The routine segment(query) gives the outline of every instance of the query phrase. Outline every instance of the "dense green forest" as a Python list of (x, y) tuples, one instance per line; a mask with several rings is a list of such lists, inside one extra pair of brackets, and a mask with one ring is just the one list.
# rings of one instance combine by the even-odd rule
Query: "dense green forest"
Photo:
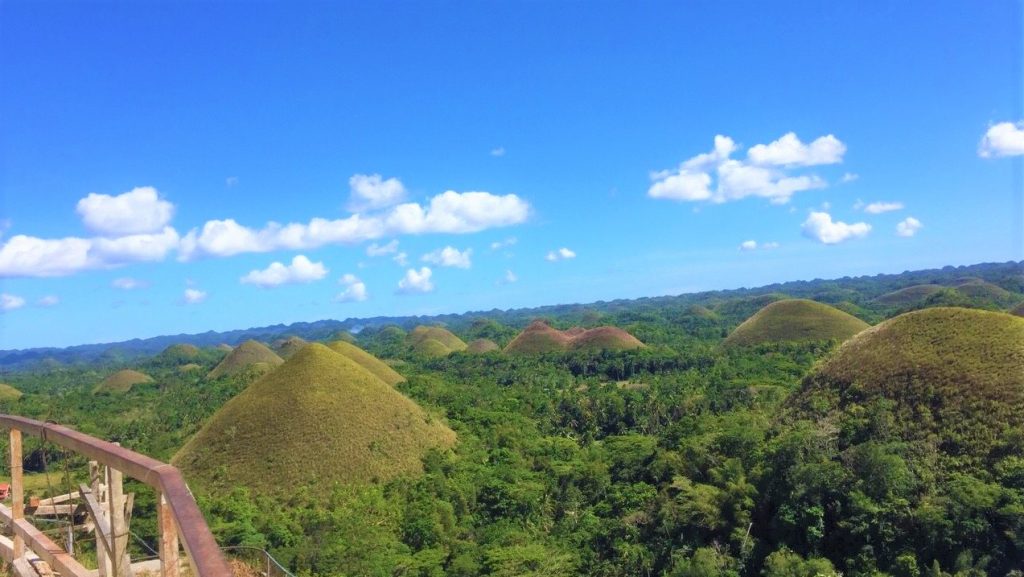
[[(532, 318), (544, 317), (555, 327), (614, 325), (628, 331), (648, 346), (628, 351), (586, 350), (530, 355), (458, 352), (439, 357), (416, 354), (406, 339), (414, 321), (363, 324), (354, 343), (391, 365), (407, 379), (394, 387), (453, 429), (459, 440), (451, 450), (432, 450), (423, 457), (423, 473), (379, 483), (295, 485), (270, 496), (241, 486), (229, 491), (195, 490), (220, 544), (265, 548), (297, 574), (391, 576), (764, 576), (1021, 577), (1024, 564), (1024, 436), (1022, 394), (1007, 395), (987, 426), (952, 417), (910, 428), (904, 425), (941, 412), (934, 391), (897, 400), (863, 391), (859, 382), (836, 389), (816, 369), (837, 364), (838, 339), (779, 341), (744, 347), (721, 344), (734, 328), (773, 301), (791, 297), (817, 299), (873, 325), (914, 310), (951, 306), (1004, 312), (1024, 301), (1024, 269), (1020, 262), (679, 296), (507, 312), (498, 311), (438, 319), (465, 341), (485, 338), (505, 347)], [(58, 422), (168, 461), (211, 415), (260, 376), (258, 370), (210, 380), (205, 375), (226, 355), (224, 350), (205, 348), (186, 354), (103, 356), (91, 362), (37, 362), (1, 377), (25, 395), (0, 402), (0, 411)], [(51, 473), (53, 486), (82, 469), (82, 462), (33, 440), (26, 445), (28, 471)], [(1024, 365), (1013, 366), (1024, 343), (1010, 342), (1006, 358), (986, 359), (992, 350), (963, 350), (1001, 368), (999, 378), (1024, 392)], [(129, 367), (154, 378), (123, 393), (93, 390), (106, 376)], [(152, 498), (139, 491), (133, 525), (141, 540), (152, 544), (155, 527)], [(941, 330), (984, 347), (987, 329), (954, 319)], [(973, 381), (966, 373), (943, 377), (942, 387)], [(262, 478), (289, 477), (269, 467), (251, 473)], [(337, 338), (337, 333), (300, 335), (308, 340)], [(918, 285), (936, 285), (935, 290), (899, 292)], [(990, 371), (984, 363), (964, 370)]]

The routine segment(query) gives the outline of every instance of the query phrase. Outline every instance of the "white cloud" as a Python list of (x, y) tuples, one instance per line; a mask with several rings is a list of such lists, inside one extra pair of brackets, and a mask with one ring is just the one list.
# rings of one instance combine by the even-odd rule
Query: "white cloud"
[(96, 268), (132, 262), (152, 262), (164, 260), (168, 253), (179, 246), (179, 234), (172, 227), (165, 227), (161, 232), (150, 234), (136, 234), (114, 238), (93, 238), (89, 254), (91, 259), (98, 263), (104, 263)]
[(60, 301), (59, 297), (55, 295), (47, 295), (40, 298), (36, 301), (36, 305), (40, 307), (49, 307), (56, 306)]
[(349, 179), (350, 193), (349, 209), (356, 212), (379, 209), (395, 205), (406, 198), (406, 189), (399, 179), (395, 178), (384, 179), (378, 174), (369, 175), (355, 174)]
[(398, 292), (406, 294), (421, 293), (427, 293), (433, 291), (435, 287), (431, 281), (432, 271), (429, 267), (423, 267), (418, 271), (412, 269), (408, 269), (405, 275), (398, 283)]
[(180, 241), (179, 260), (189, 260), (203, 256), (224, 257), (236, 254), (277, 250), (305, 250), (331, 244), (353, 244), (390, 235), (437, 233), (470, 233), (492, 228), (514, 225), (526, 221), (530, 205), (514, 194), (500, 196), (485, 192), (472, 192), (460, 193), (448, 191), (432, 198), (426, 208), (417, 203), (408, 203), (395, 206), (382, 215), (365, 216), (357, 214), (341, 219), (333, 220), (314, 218), (308, 224), (292, 223), (283, 225), (272, 221), (259, 230), (241, 225), (232, 219), (207, 221), (200, 231), (193, 229)]
[(839, 221), (833, 221), (830, 214), (823, 212), (812, 212), (802, 226), (803, 234), (807, 237), (825, 244), (836, 244), (854, 238), (860, 238), (866, 236), (871, 230), (872, 226), (864, 222), (849, 224)]
[(518, 281), (518, 276), (514, 272), (510, 270), (506, 270), (505, 274), (498, 284), (510, 284), (514, 283)]
[(917, 219), (913, 217), (909, 217), (898, 223), (896, 227), (897, 235), (901, 237), (913, 237), (924, 225)]
[(335, 302), (361, 302), (368, 299), (368, 293), (365, 283), (352, 274), (344, 274), (338, 282), (346, 287), (346, 288), (334, 298)]
[(829, 134), (818, 138), (809, 144), (805, 144), (799, 140), (795, 133), (789, 132), (777, 140), (767, 145), (761, 144), (751, 147), (748, 151), (748, 158), (753, 164), (776, 166), (814, 166), (841, 163), (847, 147), (833, 135)]
[(69, 275), (84, 269), (93, 268), (89, 255), (92, 242), (87, 239), (71, 237), (60, 239), (44, 239), (22, 235), (16, 235), (7, 240), (0, 249), (0, 277), (48, 277)]
[(133, 290), (141, 288), (145, 288), (149, 286), (148, 282), (128, 277), (121, 277), (113, 280), (111, 284), (112, 287), (124, 290)]
[(871, 214), (880, 214), (888, 212), (902, 210), (904, 207), (903, 203), (899, 202), (873, 202), (863, 207), (864, 212)]
[(116, 236), (159, 232), (169, 223), (174, 213), (174, 205), (167, 201), (160, 199), (158, 191), (152, 187), (137, 187), (130, 191), (116, 196), (92, 193), (78, 202), (76, 209), (86, 227), (99, 234), (107, 236)]
[(519, 240), (515, 237), (510, 237), (500, 241), (492, 242), (490, 245), (491, 250), (497, 250), (515, 245)]
[(495, 148), (490, 151), (490, 155), (496, 157), (502, 157), (505, 155), (506, 151), (504, 147), (498, 147), (496, 148)]
[(322, 262), (311, 262), (305, 255), (296, 255), (289, 266), (279, 262), (274, 262), (265, 269), (252, 271), (240, 279), (243, 284), (253, 284), (265, 288), (269, 288), (287, 284), (308, 283), (323, 279), (327, 275), (328, 271)]
[(841, 183), (850, 183), (855, 181), (859, 179), (859, 175), (855, 173), (848, 172), (843, 174), (841, 178)]
[(408, 254), (405, 252), (401, 252), (396, 254), (392, 259), (395, 263), (402, 267), (408, 266)]
[(371, 257), (376, 257), (396, 253), (400, 242), (396, 239), (384, 245), (378, 245), (377, 243), (373, 243), (367, 247), (366, 254)]
[(740, 251), (752, 251), (757, 249), (759, 244), (754, 240), (748, 240), (741, 243), (739, 247)]
[(552, 262), (563, 260), (573, 259), (577, 256), (575, 252), (567, 248), (564, 247), (557, 250), (549, 252), (545, 257), (547, 261)]
[(206, 300), (208, 296), (208, 292), (193, 288), (185, 288), (183, 295), (183, 300), (185, 304), (199, 304)]
[(19, 296), (7, 293), (0, 293), (0, 312), (11, 311), (23, 307), (26, 303), (25, 299)]
[(991, 126), (984, 135), (978, 147), (978, 155), (984, 158), (1013, 156), (1024, 155), (1024, 121), (1015, 124), (1011, 122), (1003, 122)]
[(784, 204), (797, 192), (825, 187), (828, 183), (817, 175), (810, 174), (794, 175), (789, 172), (794, 168), (840, 163), (846, 150), (845, 145), (832, 135), (821, 137), (809, 144), (804, 144), (791, 132), (770, 144), (750, 147), (746, 161), (730, 158), (739, 148), (731, 138), (721, 135), (714, 137), (714, 150), (693, 157), (683, 162), (676, 169), (653, 172), (650, 176), (652, 183), (648, 191), (650, 197), (692, 202), (703, 201), (722, 203), (752, 196), (766, 198), (774, 204)]
[(468, 249), (460, 251), (451, 246), (447, 246), (442, 249), (438, 249), (424, 255), (420, 260), (433, 264), (446, 267), (454, 267), (467, 269), (471, 267), (471, 259), (472, 249)]

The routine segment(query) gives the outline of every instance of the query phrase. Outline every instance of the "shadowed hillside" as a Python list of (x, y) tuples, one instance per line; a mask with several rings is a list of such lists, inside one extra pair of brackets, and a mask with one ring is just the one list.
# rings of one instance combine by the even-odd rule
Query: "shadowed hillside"
[(427, 449), (450, 447), (455, 443), (455, 433), (425, 413), (419, 406), (348, 358), (321, 344), (311, 344), (228, 402), (173, 458), (188, 480), (207, 490), (220, 491), (243, 485), (263, 494), (288, 494), (303, 486), (329, 487), (334, 484), (385, 481), (401, 474), (415, 474), (422, 470), (421, 457)]
[(726, 346), (749, 346), (770, 342), (824, 340), (833, 339), (844, 340), (869, 327), (864, 321), (828, 305), (804, 299), (790, 299), (774, 302), (766, 306), (736, 328), (725, 341)]
[(288, 359), (309, 343), (305, 340), (296, 336), (291, 336), (284, 339), (279, 339), (273, 343), (273, 350), (283, 359)]
[(887, 293), (874, 300), (877, 302), (886, 305), (899, 307), (911, 305), (920, 302), (933, 295), (943, 290), (944, 287), (938, 285), (926, 284), (924, 285), (915, 285)]
[(494, 341), (484, 338), (477, 339), (469, 343), (466, 350), (470, 353), (481, 354), (488, 352), (501, 350), (500, 348)]

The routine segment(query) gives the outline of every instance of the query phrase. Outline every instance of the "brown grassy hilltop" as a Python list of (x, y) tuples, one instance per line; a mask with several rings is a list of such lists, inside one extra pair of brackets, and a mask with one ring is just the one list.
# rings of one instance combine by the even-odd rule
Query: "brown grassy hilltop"
[(283, 363), (282, 359), (265, 345), (253, 340), (249, 340), (234, 348), (206, 377), (210, 379), (215, 379), (224, 376), (232, 376), (251, 368), (255, 370), (262, 369), (271, 369)]
[(625, 331), (615, 327), (606, 326), (589, 329), (575, 327), (562, 331), (552, 327), (542, 320), (535, 320), (504, 348), (504, 352), (511, 354), (538, 354), (571, 350), (626, 350), (645, 346), (641, 342)]
[(286, 338), (276, 340), (272, 345), (272, 349), (283, 359), (288, 359), (309, 343), (305, 340), (296, 336), (291, 336)]
[(148, 375), (135, 370), (125, 369), (112, 374), (107, 377), (97, 385), (93, 390), (94, 393), (121, 393), (128, 392), (135, 384), (151, 383), (155, 380)]
[(354, 345), (346, 341), (339, 340), (328, 344), (327, 346), (334, 351), (345, 356), (379, 378), (386, 383), (393, 386), (406, 380), (404, 377), (388, 365), (373, 355)]
[(406, 337), (414, 352), (428, 356), (446, 356), (452, 352), (466, 350), (467, 346), (465, 342), (445, 328), (433, 326), (417, 326)]
[(870, 326), (862, 320), (828, 305), (805, 299), (788, 299), (770, 303), (741, 324), (727, 337), (724, 344), (728, 346), (750, 346), (768, 342), (791, 341), (824, 340), (830, 339), (845, 340)]
[(352, 360), (318, 343), (310, 344), (224, 405), (172, 459), (189, 481), (208, 491), (224, 491), (243, 485), (263, 494), (283, 495), (305, 486), (325, 488), (331, 485), (385, 481), (404, 474), (416, 474), (422, 470), (421, 459), (426, 449), (451, 447), (456, 439), (455, 433), (403, 395)]

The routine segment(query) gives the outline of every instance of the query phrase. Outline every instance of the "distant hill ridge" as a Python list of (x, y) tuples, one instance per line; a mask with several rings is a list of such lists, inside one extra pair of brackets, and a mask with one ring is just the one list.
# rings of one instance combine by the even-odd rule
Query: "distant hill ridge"
[(155, 355), (173, 344), (186, 343), (201, 347), (214, 347), (223, 343), (236, 345), (250, 339), (271, 342), (286, 335), (296, 335), (308, 341), (334, 340), (340, 334), (365, 328), (395, 325), (409, 329), (415, 326), (444, 324), (460, 331), (482, 315), (507, 325), (521, 323), (531, 318), (560, 315), (580, 311), (618, 311), (632, 307), (677, 303), (681, 305), (702, 305), (722, 315), (721, 310), (712, 307), (710, 303), (771, 293), (783, 293), (792, 297), (811, 298), (821, 294), (825, 285), (859, 291), (866, 303), (883, 295), (909, 286), (930, 284), (951, 286), (958, 280), (977, 278), (995, 285), (1014, 278), (1017, 286), (1024, 286), (1024, 261), (1002, 263), (989, 263), (858, 277), (847, 277), (832, 280), (794, 281), (749, 288), (709, 291), (679, 295), (615, 300), (584, 304), (567, 304), (521, 309), (479, 311), (431, 316), (349, 318), (343, 321), (327, 320), (281, 324), (220, 332), (208, 331), (204, 333), (171, 335), (109, 343), (87, 344), (61, 348), (47, 347), (19, 350), (0, 350), (0, 367), (9, 369), (30, 368), (40, 363), (51, 365), (55, 362), (64, 364), (87, 363), (115, 353), (128, 360)]
[(643, 343), (625, 331), (616, 327), (606, 326), (589, 329), (575, 327), (562, 331), (552, 327), (542, 320), (535, 320), (506, 346), (504, 352), (511, 354), (536, 354), (572, 350), (626, 350), (644, 347)]

